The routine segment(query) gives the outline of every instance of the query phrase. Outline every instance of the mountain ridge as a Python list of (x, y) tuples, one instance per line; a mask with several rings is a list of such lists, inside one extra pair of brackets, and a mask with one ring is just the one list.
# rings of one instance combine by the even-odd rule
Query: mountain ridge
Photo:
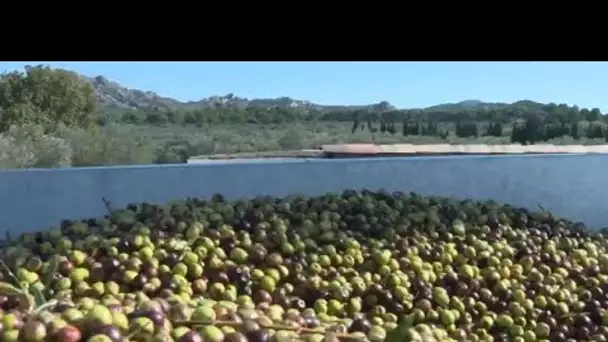
[(367, 109), (376, 110), (396, 110), (396, 107), (385, 101), (367, 105), (326, 105), (314, 103), (310, 101), (294, 99), (290, 97), (266, 98), (260, 98), (250, 99), (236, 96), (231, 93), (224, 95), (217, 95), (206, 97), (196, 101), (180, 101), (176, 99), (162, 96), (154, 92), (125, 87), (116, 81), (112, 81), (100, 75), (93, 77), (85, 77), (93, 84), (98, 102), (103, 108), (145, 110), (170, 109), (174, 108), (189, 109), (223, 107), (233, 107), (242, 109), (250, 107), (265, 108), (281, 107), (288, 108), (298, 108), (321, 111)]
[[(250, 99), (237, 96), (231, 93), (224, 95), (216, 95), (203, 98), (197, 101), (182, 101), (169, 97), (162, 96), (152, 91), (130, 88), (124, 86), (103, 76), (99, 75), (94, 77), (83, 76), (93, 84), (98, 102), (103, 109), (134, 110), (140, 111), (182, 109), (217, 108), (217, 107), (242, 109), (249, 108), (300, 108), (306, 110), (314, 110), (324, 112), (358, 110), (365, 109), (375, 111), (388, 111), (402, 109), (416, 109), (414, 108), (398, 108), (386, 101), (365, 105), (326, 105), (304, 100), (295, 99), (290, 97), (266, 98), (258, 98)], [(428, 111), (443, 111), (447, 112), (477, 109), (498, 109), (524, 102), (539, 105), (543, 104), (534, 101), (526, 100), (511, 103), (486, 102), (476, 99), (468, 99), (455, 103), (445, 103), (418, 109)]]

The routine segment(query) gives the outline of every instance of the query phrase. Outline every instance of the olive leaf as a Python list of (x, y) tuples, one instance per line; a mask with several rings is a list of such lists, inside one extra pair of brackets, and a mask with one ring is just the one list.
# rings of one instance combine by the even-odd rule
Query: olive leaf
[(0, 282), (0, 294), (6, 296), (14, 296), (21, 295), (25, 292), (23, 290), (9, 283), (5, 282)]
[(48, 303), (47, 299), (46, 298), (40, 289), (36, 287), (30, 287), (30, 292), (34, 299), (35, 303), (35, 307), (38, 308)]
[[(4, 261), (0, 259), (0, 266), (8, 277), (12, 280), (13, 284), (6, 282), (0, 282), (0, 294), (7, 296), (15, 296), (19, 297), (20, 306), (25, 311), (30, 312), (34, 310), (41, 311), (54, 306), (58, 303), (55, 299), (49, 301), (41, 290), (37, 287), (26, 288), (24, 284), (19, 280)], [(59, 261), (58, 257), (53, 257), (44, 273), (45, 285), (51, 282), (58, 267)]]
[(51, 257), (43, 276), (43, 283), (45, 287), (50, 288), (50, 286), (54, 278), (60, 263), (59, 258), (56, 254), (55, 256)]
[(102, 199), (103, 204), (109, 215), (112, 215), (113, 210), (112, 210), (111, 206), (111, 202), (105, 197), (102, 196), (101, 201)]
[(9, 277), (13, 284), (15, 286), (21, 289), (23, 293), (24, 292), (27, 292), (27, 289), (26, 289), (18, 278), (12, 271), (6, 263), (1, 259), (0, 260), (0, 268), (1, 266), (3, 272)]
[(36, 305), (36, 301), (35, 298), (29, 293), (25, 292), (21, 294), (20, 295), (19, 304), (21, 309), (26, 312), (31, 312), (35, 309)]
[(544, 208), (541, 204), (537, 204), (537, 206), (543, 213), (543, 214), (547, 215), (549, 219), (553, 219), (554, 217), (554, 215), (549, 211)]
[(60, 302), (56, 299), (53, 299), (49, 301), (36, 307), (34, 311), (36, 312), (40, 312), (46, 310), (50, 308), (54, 308)]

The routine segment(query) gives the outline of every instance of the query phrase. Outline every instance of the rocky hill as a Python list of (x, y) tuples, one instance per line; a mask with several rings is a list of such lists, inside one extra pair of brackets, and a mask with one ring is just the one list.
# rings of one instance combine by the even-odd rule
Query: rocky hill
[(202, 99), (198, 101), (182, 102), (175, 99), (160, 96), (154, 92), (127, 88), (102, 76), (97, 76), (92, 78), (88, 78), (93, 84), (96, 91), (98, 102), (103, 108), (118, 109), (153, 110), (177, 108), (186, 108), (191, 109), (202, 108), (225, 107), (245, 108), (249, 107), (266, 108), (278, 107), (293, 108), (300, 108), (312, 110), (326, 111), (356, 109), (368, 108), (374, 110), (392, 110), (396, 108), (387, 102), (383, 102), (362, 106), (352, 106), (348, 105), (340, 106), (331, 106), (318, 104), (303, 100), (298, 100), (287, 97), (260, 99), (248, 99), (229, 94), (222, 96), (213, 96)]
[[(286, 108), (299, 108), (324, 112), (366, 109), (377, 111), (386, 111), (398, 109), (386, 101), (363, 106), (355, 106), (346, 104), (340, 106), (319, 104), (304, 100), (293, 99), (289, 97), (254, 99), (248, 99), (231, 94), (207, 97), (197, 101), (183, 102), (172, 98), (164, 97), (150, 91), (127, 88), (116, 82), (109, 80), (103, 76), (88, 78), (92, 82), (96, 90), (97, 98), (103, 109), (111, 110), (131, 109), (145, 111), (154, 111), (172, 109), (223, 108), (238, 108), (242, 109), (250, 107), (259, 108), (271, 108), (275, 107)], [(520, 101), (513, 103), (504, 103), (486, 102), (479, 100), (470, 99), (459, 102), (441, 104), (421, 109), (427, 112), (436, 112), (451, 113), (474, 110), (498, 110), (511, 107), (533, 111), (540, 110), (547, 105), (529, 100)]]

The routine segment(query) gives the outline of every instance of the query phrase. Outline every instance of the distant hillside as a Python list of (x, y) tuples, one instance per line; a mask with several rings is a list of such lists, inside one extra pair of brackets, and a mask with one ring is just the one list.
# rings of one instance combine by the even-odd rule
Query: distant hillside
[(88, 78), (94, 85), (96, 92), (98, 104), (105, 108), (128, 109), (138, 109), (142, 110), (178, 106), (182, 103), (174, 99), (160, 96), (153, 92), (149, 91), (144, 91), (137, 89), (132, 89), (124, 87), (117, 82), (111, 81), (102, 76), (97, 76), (92, 78)]
[(107, 120), (131, 123), (143, 123), (162, 124), (166, 122), (176, 123), (180, 122), (202, 124), (225, 123), (276, 123), (298, 121), (352, 121), (356, 112), (364, 111), (372, 114), (372, 120), (380, 120), (380, 113), (395, 113), (388, 116), (399, 121), (406, 117), (414, 118), (421, 113), (419, 119), (438, 122), (493, 121), (508, 123), (536, 115), (540, 115), (551, 120), (574, 122), (580, 120), (593, 121), (601, 119), (602, 114), (597, 108), (591, 109), (552, 103), (546, 104), (528, 100), (523, 100), (509, 103), (486, 102), (476, 99), (470, 99), (454, 103), (446, 103), (420, 109), (408, 108), (397, 108), (386, 101), (362, 106), (348, 105), (325, 105), (287, 97), (255, 99), (248, 99), (231, 94), (207, 97), (197, 101), (185, 102), (162, 96), (150, 91), (127, 88), (102, 76), (88, 78), (95, 88), (98, 101)]
[[(294, 99), (289, 97), (258, 99), (248, 99), (231, 94), (207, 97), (197, 101), (184, 102), (171, 98), (161, 96), (151, 91), (127, 88), (116, 82), (109, 80), (103, 76), (88, 78), (94, 85), (98, 101), (103, 108), (122, 109), (130, 109), (146, 111), (152, 110), (173, 109), (229, 108), (237, 108), (241, 109), (250, 108), (297, 108), (313, 110), (322, 112), (360, 110), (365, 109), (376, 111), (386, 111), (397, 110), (395, 106), (385, 101), (374, 104), (359, 106), (345, 104), (340, 106), (318, 104), (310, 101)], [(472, 110), (493, 110), (511, 107), (540, 109), (544, 104), (528, 100), (520, 101), (511, 104), (487, 102), (472, 99), (454, 103), (446, 103), (424, 108), (423, 111), (454, 112)]]
[(425, 110), (431, 111), (454, 112), (465, 110), (480, 109), (486, 110), (491, 109), (501, 109), (510, 105), (506, 103), (493, 103), (485, 102), (478, 100), (466, 100), (456, 103), (451, 103), (441, 104), (425, 108)]
[(362, 106), (354, 106), (350, 105), (336, 106), (316, 104), (309, 101), (293, 99), (288, 97), (261, 99), (248, 99), (229, 94), (222, 96), (211, 96), (198, 101), (182, 102), (175, 99), (160, 96), (154, 92), (127, 88), (102, 76), (88, 78), (93, 84), (96, 91), (98, 102), (103, 107), (117, 109), (132, 109), (145, 111), (152, 110), (172, 109), (227, 108), (236, 108), (243, 109), (251, 107), (260, 108), (298, 108), (321, 111), (321, 112), (363, 109), (380, 110), (395, 110), (396, 108), (387, 102), (383, 102)]

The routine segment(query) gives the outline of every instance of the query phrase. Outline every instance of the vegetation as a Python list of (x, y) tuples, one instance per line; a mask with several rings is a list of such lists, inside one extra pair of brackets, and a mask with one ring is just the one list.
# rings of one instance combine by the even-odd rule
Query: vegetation
[(85, 80), (76, 73), (64, 70), (53, 70), (47, 67), (35, 67), (27, 66), (25, 72), (16, 71), (4, 74), (0, 83), (0, 107), (2, 111), (0, 117), (0, 130), (5, 131), (13, 125), (36, 125), (51, 126), (59, 124), (63, 124), (68, 126), (87, 127), (94, 121), (95, 101), (95, 92), (91, 83)]
[(522, 101), (510, 104), (471, 102), (441, 105), (419, 110), (396, 110), (386, 103), (361, 108), (351, 107), (244, 106), (231, 104), (196, 107), (182, 105), (158, 106), (144, 110), (118, 109), (95, 105), (100, 96), (89, 80), (73, 72), (36, 65), (21, 72), (5, 73), (0, 79), (0, 168), (89, 166), (100, 165), (166, 163), (179, 163), (194, 155), (315, 148), (323, 144), (361, 142), (390, 143), (484, 143), (492, 144), (549, 142), (553, 143), (604, 144), (608, 138), (607, 119), (598, 109), (583, 109), (573, 106)]

